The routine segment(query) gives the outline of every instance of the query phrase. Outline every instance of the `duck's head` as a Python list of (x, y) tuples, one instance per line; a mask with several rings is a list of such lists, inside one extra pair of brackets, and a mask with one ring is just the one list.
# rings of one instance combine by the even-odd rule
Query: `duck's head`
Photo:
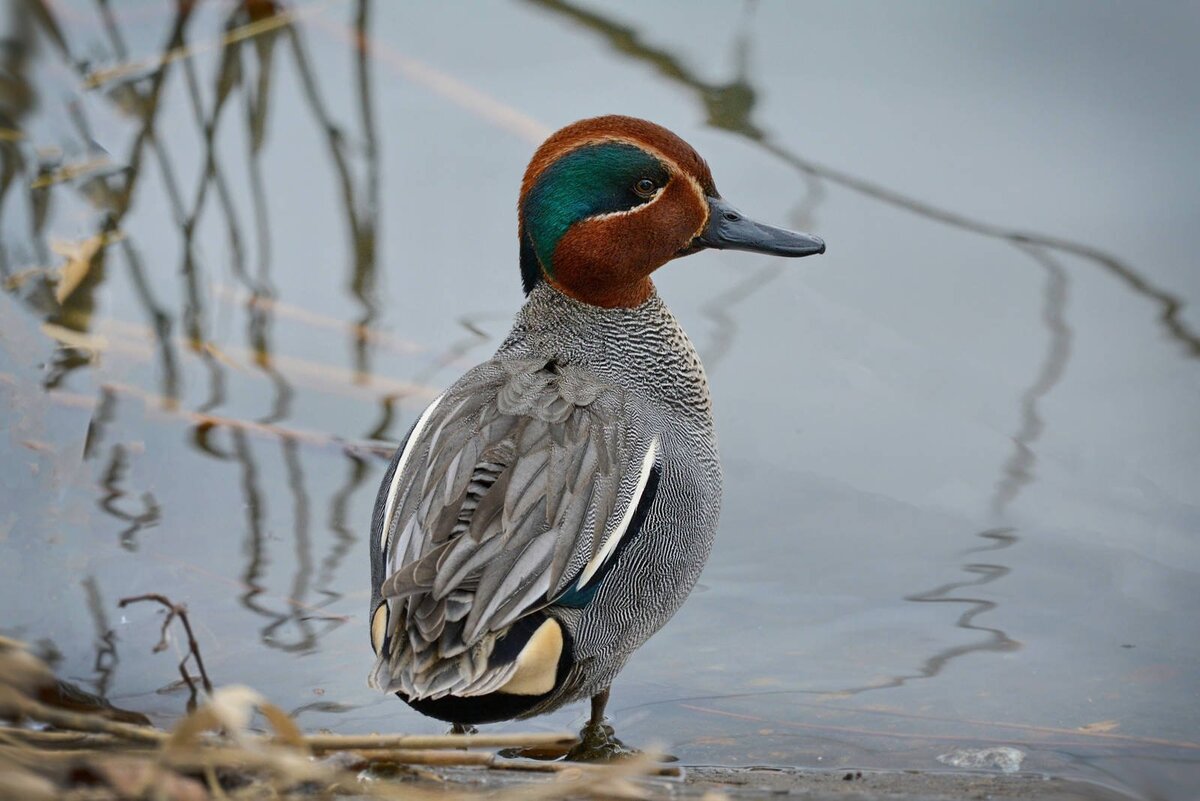
[(640, 304), (653, 292), (649, 274), (671, 260), (706, 248), (735, 249), (794, 257), (823, 253), (826, 245), (820, 238), (758, 223), (745, 217), (720, 197), (707, 164), (692, 147), (664, 127), (636, 118), (614, 115), (578, 121), (552, 134), (534, 154), (523, 179), (519, 205), (519, 227), (522, 278), (526, 294), (544, 280), (575, 299), (602, 307), (632, 307)]

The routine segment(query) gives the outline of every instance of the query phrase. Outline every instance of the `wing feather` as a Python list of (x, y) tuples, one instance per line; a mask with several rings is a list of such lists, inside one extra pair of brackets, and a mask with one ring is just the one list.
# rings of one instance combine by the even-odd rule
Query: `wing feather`
[(512, 664), (494, 665), (488, 661), (495, 644), (515, 621), (551, 603), (577, 580), (584, 565), (591, 565), (634, 498), (649, 436), (629, 431), (623, 414), (624, 394), (583, 369), (537, 360), (488, 362), (465, 376), (428, 410), (407, 446), (402, 474), (392, 479), (388, 497), (391, 513), (382, 556), (385, 566), (378, 593), (388, 602), (389, 652), (381, 651), (371, 683), (416, 697), (483, 694), (503, 685), (515, 668)]

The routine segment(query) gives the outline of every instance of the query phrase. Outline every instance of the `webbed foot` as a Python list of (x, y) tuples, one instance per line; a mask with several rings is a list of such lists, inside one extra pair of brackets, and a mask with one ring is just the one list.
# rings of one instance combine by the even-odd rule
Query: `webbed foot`
[(626, 745), (615, 736), (613, 727), (602, 718), (600, 721), (592, 720), (580, 731), (580, 742), (569, 750), (565, 758), (570, 761), (589, 762), (607, 762), (619, 760), (640, 754), (638, 750)]

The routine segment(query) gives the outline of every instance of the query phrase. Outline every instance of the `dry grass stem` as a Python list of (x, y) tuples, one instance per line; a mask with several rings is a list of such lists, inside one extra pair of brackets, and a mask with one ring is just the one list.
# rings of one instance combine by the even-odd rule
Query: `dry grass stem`
[(567, 733), (525, 734), (515, 733), (494, 733), (496, 734), (395, 735), (310, 735), (305, 738), (305, 744), (315, 752), (368, 749), (445, 749), (531, 747), (546, 748), (569, 747), (577, 742), (577, 737)]
[(109, 720), (97, 714), (76, 712), (51, 707), (18, 693), (11, 687), (0, 685), (0, 713), (33, 720), (71, 731), (109, 734), (114, 737), (138, 743), (157, 745), (164, 743), (167, 738), (166, 733), (153, 728)]

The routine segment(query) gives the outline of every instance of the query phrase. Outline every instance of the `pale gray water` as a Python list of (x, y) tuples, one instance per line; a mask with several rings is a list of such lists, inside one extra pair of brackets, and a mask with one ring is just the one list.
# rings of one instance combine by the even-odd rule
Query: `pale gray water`
[[(540, 136), (575, 118), (614, 111), (649, 117), (682, 134), (708, 158), (724, 196), (759, 218), (812, 230), (829, 241), (829, 254), (797, 263), (710, 252), (667, 267), (657, 284), (702, 351), (713, 382), (727, 483), (721, 537), (700, 589), (672, 624), (638, 653), (614, 689), (613, 715), (628, 742), (662, 742), (685, 762), (947, 769), (936, 757), (962, 747), (1014, 746), (1027, 754), (1021, 768), (1101, 781), (1150, 797), (1188, 798), (1200, 779), (1200, 546), (1200, 278), (1193, 241), (1200, 214), (1200, 62), (1196, 5), (668, 3), (371, 4), (365, 57), (355, 47), (356, 3), (300, 3), (298, 23), (219, 49), (231, 7), (201, 3), (170, 44), (174, 13), (169, 4), (116, 4), (110, 29), (90, 2), (0, 6), (4, 174), (0, 175), (0, 397), (6, 434), (0, 438), (0, 629), (61, 652), (61, 671), (118, 703), (169, 721), (183, 709), (173, 657), (151, 654), (159, 620), (149, 607), (115, 608), (119, 596), (159, 590), (189, 604), (213, 679), (255, 685), (313, 729), (439, 731), (440, 725), (366, 689), (367, 526), (383, 461), (331, 440), (396, 439), (435, 392), (492, 349), (520, 302), (514, 229), (516, 184)], [(120, 231), (61, 306), (40, 272), (105, 227), (106, 214)], [(236, 53), (242, 73), (215, 120), (210, 173), (203, 125)], [(158, 55), (186, 41), (199, 51), (166, 63), (157, 110), (147, 113)], [(86, 72), (149, 59), (137, 74), (85, 89)], [(574, 708), (514, 727), (578, 727), (585, 710)], [(31, 191), (41, 165), (82, 167), (78, 175)], [(137, 176), (130, 203), (99, 188), (119, 189), (123, 175)]]

